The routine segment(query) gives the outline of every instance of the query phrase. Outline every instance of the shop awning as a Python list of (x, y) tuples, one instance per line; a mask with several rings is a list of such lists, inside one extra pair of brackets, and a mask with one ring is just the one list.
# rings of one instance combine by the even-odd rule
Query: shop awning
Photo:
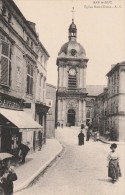
[(31, 118), (33, 117), (30, 117), (25, 111), (21, 111), (8, 109), (0, 108), (0, 114), (4, 116), (6, 118), (16, 126), (21, 129), (21, 128), (24, 129), (40, 129), (43, 127)]

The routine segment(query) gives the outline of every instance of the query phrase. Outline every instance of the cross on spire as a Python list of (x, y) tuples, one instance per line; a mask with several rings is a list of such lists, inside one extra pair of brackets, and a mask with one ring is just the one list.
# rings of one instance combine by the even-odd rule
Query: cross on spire
[(75, 12), (74, 7), (72, 7), (72, 20), (74, 23), (74, 14)]

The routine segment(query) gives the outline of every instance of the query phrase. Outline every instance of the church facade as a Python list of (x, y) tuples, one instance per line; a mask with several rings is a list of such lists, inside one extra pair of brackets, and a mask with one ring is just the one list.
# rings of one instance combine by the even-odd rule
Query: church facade
[(79, 126), (82, 124), (80, 123), (86, 124), (86, 99), (87, 95), (86, 78), (87, 63), (89, 59), (86, 57), (86, 53), (83, 47), (80, 43), (77, 42), (77, 29), (75, 24), (74, 23), (74, 19), (72, 19), (72, 22), (68, 30), (69, 35), (68, 38), (68, 42), (63, 45), (60, 50), (58, 54), (57, 60), (58, 72), (58, 77), (57, 98), (57, 123), (61, 125), (62, 124), (65, 126)]

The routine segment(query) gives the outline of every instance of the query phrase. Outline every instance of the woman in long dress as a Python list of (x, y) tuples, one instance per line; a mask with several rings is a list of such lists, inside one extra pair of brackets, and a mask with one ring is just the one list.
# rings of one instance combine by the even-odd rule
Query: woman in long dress
[(82, 133), (82, 129), (81, 131), (78, 135), (78, 141), (79, 139), (78, 144), (80, 145), (84, 145), (84, 136), (85, 138), (83, 131)]
[(116, 153), (117, 144), (113, 143), (113, 145), (112, 143), (110, 148), (111, 148), (110, 154), (109, 152), (107, 159), (108, 159), (108, 177), (112, 178), (112, 182), (114, 183), (115, 182), (119, 179), (120, 176), (121, 178), (121, 173), (119, 163), (119, 156), (117, 152)]

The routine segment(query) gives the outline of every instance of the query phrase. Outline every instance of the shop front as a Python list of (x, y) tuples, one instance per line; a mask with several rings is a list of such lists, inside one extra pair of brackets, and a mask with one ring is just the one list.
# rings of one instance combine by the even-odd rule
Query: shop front
[[(43, 134), (42, 132), (41, 136), (39, 131), (40, 138), (41, 137), (43, 143), (46, 143), (46, 130), (47, 132), (46, 125), (46, 121), (47, 123), (46, 118), (47, 114), (50, 107), (44, 104), (40, 103), (36, 103), (36, 122), (37, 120), (39, 124), (42, 125), (43, 129)], [(39, 135), (35, 136), (38, 137), (38, 136)]]
[(19, 110), (14, 110), (10, 109), (0, 108), (0, 152), (10, 152), (8, 153), (16, 154), (16, 153), (18, 149), (18, 142), (21, 142), (29, 147), (31, 152), (37, 148), (39, 147), (41, 146), (39, 146), (41, 137), (39, 136), (41, 132), (42, 134), (43, 132), (43, 127), (31, 118), (28, 114), (23, 111)]

